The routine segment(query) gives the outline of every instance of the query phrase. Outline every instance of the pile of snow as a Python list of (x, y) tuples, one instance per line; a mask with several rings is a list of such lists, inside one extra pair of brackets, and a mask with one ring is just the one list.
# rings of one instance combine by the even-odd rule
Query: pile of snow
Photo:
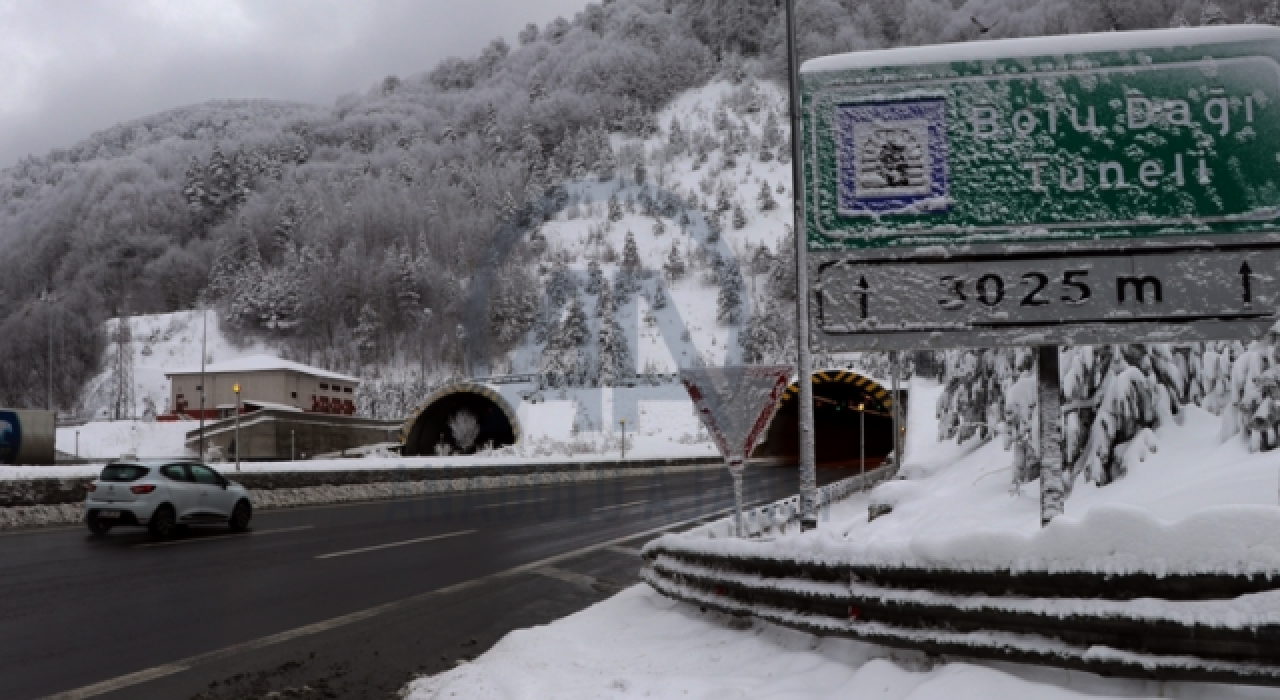
[[(1161, 448), (1133, 466), (1123, 478), (1101, 487), (1081, 480), (1066, 503), (1066, 512), (1041, 529), (1038, 480), (1013, 489), (1009, 485), (1014, 456), (997, 441), (939, 442), (934, 409), (942, 388), (929, 380), (912, 380), (906, 455), (900, 481), (886, 483), (831, 508), (828, 521), (815, 532), (785, 536), (771, 543), (718, 539), (695, 542), (686, 536), (670, 540), (674, 546), (695, 546), (701, 550), (772, 555), (813, 561), (970, 570), (1073, 571), (1113, 573), (1280, 573), (1280, 517), (1277, 464), (1274, 454), (1252, 452), (1239, 436), (1222, 441), (1219, 417), (1192, 405), (1185, 408), (1180, 424), (1170, 422), (1155, 431)], [(868, 521), (868, 504), (890, 505), (891, 513)]]
[(816, 637), (758, 621), (748, 622), (716, 613), (700, 613), (696, 607), (671, 601), (645, 587), (639, 585), (587, 610), (545, 626), (511, 633), (486, 654), (453, 670), (411, 683), (405, 692), (408, 700), (512, 700), (535, 697), (568, 700), (607, 698), (688, 698), (692, 700), (789, 698), (808, 700), (1083, 700), (1087, 698), (1181, 697), (1225, 700), (1280, 697), (1280, 690), (1220, 685), (1107, 679), (1084, 673), (1014, 664), (954, 661), (842, 639)]

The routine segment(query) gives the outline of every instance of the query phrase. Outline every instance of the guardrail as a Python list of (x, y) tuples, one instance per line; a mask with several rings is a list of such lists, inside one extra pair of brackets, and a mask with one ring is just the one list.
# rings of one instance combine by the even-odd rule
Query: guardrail
[[(816, 635), (846, 637), (881, 645), (944, 654), (1052, 666), (1109, 675), (1149, 679), (1280, 685), (1280, 575), (1173, 575), (934, 570), (827, 564), (778, 558), (775, 551), (761, 547), (759, 556), (716, 553), (716, 547), (698, 546), (701, 538), (731, 535), (726, 520), (677, 536), (667, 536), (645, 546), (642, 578), (662, 595), (726, 613), (751, 616)], [(798, 504), (794, 498), (753, 510), (749, 524), (758, 538), (795, 520)], [(863, 485), (849, 478), (824, 488), (827, 505)]]

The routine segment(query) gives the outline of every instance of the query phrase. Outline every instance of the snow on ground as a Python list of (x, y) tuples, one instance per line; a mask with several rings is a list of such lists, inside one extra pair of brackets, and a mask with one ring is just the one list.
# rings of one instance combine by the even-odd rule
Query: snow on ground
[[(132, 340), (135, 393), (134, 418), (142, 418), (150, 401), (158, 414), (169, 411), (170, 385), (165, 372), (200, 368), (200, 350), (204, 333), (201, 311), (183, 311), (171, 313), (134, 316), (129, 318)], [(115, 347), (109, 343), (103, 371), (88, 382), (82, 395), (80, 411), (82, 415), (98, 420), (107, 419), (114, 368)], [(217, 314), (212, 310), (207, 312), (208, 327), (207, 340), (207, 363), (222, 362), (247, 356), (265, 354), (276, 355), (267, 347), (257, 341), (241, 347), (222, 334)], [(107, 321), (106, 336), (111, 339), (119, 319)]]
[[(1214, 572), (1280, 572), (1280, 510), (1277, 506), (1280, 453), (1250, 453), (1239, 436), (1223, 442), (1219, 436), (1220, 418), (1193, 406), (1186, 406), (1181, 425), (1166, 425), (1158, 431), (1160, 450), (1133, 467), (1127, 476), (1102, 488), (1079, 480), (1066, 503), (1066, 512), (1047, 527), (1039, 527), (1039, 481), (1011, 490), (1012, 456), (998, 439), (985, 444), (938, 442), (934, 410), (939, 389), (932, 381), (912, 380), (908, 440), (902, 480), (888, 482), (833, 507), (827, 524), (810, 534), (786, 536), (771, 544), (721, 539), (696, 544), (701, 549), (769, 554), (836, 563), (853, 561), (888, 566), (941, 567), (976, 570), (1011, 569), (1018, 570), (1175, 573)], [(891, 514), (867, 522), (868, 501), (892, 505)]]
[(676, 698), (694, 700), (822, 700), (1082, 700), (1086, 698), (1179, 698), (1213, 700), (1280, 697), (1280, 689), (1108, 679), (1084, 673), (1014, 664), (950, 661), (843, 639), (820, 638), (757, 621), (747, 622), (716, 613), (700, 613), (697, 607), (668, 600), (645, 586), (636, 586), (582, 612), (544, 626), (511, 633), (486, 654), (449, 672), (412, 682), (408, 689), (408, 700), (472, 700)]
[(58, 427), (55, 447), (61, 452), (78, 457), (94, 459), (113, 459), (125, 454), (133, 454), (142, 457), (168, 457), (183, 456), (188, 454), (184, 444), (186, 433), (199, 425), (196, 421), (166, 422), (127, 421), (96, 421), (77, 426)]

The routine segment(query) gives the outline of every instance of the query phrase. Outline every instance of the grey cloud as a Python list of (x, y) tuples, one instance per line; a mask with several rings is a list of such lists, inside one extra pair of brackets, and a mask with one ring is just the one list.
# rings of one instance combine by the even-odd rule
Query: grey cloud
[(0, 0), (0, 88), (0, 167), (7, 167), (28, 154), (41, 154), (54, 147), (67, 146), (97, 130), (158, 111), (211, 99), (260, 97), (327, 104), (340, 94), (366, 89), (386, 74), (408, 75), (427, 70), (445, 56), (475, 54), (495, 35), (511, 40), (528, 21), (543, 24), (558, 15), (570, 17), (585, 4), (585, 0), (134, 0), (95, 2), (88, 0)]

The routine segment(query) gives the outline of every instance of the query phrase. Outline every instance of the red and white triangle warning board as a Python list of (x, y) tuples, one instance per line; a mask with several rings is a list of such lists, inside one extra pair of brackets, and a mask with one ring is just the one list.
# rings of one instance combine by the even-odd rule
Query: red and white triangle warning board
[(784, 365), (746, 365), (740, 366), (681, 369), (681, 379), (695, 406), (703, 423), (715, 440), (719, 450), (728, 463), (731, 470), (740, 470), (761, 436), (769, 424), (793, 372), (793, 367)]

